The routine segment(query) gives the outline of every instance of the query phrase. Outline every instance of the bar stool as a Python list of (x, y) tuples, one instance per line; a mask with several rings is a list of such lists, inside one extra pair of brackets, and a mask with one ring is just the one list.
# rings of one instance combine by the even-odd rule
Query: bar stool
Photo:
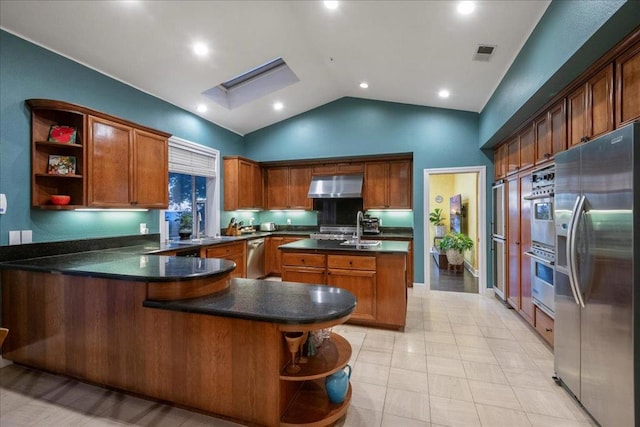
[(5, 339), (8, 333), (8, 329), (4, 328), (0, 328), (0, 349), (2, 346), (3, 342)]

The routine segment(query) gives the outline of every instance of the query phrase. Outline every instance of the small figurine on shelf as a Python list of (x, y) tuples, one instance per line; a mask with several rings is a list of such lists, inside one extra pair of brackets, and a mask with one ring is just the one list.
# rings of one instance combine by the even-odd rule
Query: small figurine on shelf
[(348, 374), (342, 369), (327, 377), (326, 376), (325, 385), (329, 400), (333, 403), (338, 404), (344, 401), (348, 390), (351, 373), (351, 368), (348, 364), (344, 367), (348, 369)]

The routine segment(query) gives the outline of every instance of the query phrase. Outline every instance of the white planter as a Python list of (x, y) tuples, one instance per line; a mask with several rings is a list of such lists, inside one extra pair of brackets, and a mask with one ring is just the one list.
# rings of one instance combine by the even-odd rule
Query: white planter
[(454, 249), (447, 249), (446, 254), (447, 260), (450, 265), (459, 265), (463, 264), (464, 260), (464, 258), (463, 253), (460, 252)]
[(446, 233), (446, 229), (445, 225), (436, 225), (435, 228), (435, 237), (439, 237), (437, 238), (443, 237)]

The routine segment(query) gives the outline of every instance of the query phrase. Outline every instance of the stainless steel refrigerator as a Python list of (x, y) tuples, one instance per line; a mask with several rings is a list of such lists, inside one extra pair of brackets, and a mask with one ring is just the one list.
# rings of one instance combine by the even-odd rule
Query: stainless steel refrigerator
[(554, 347), (556, 376), (598, 422), (603, 427), (631, 427), (640, 424), (638, 404), (639, 370), (635, 370), (634, 355), (640, 356), (638, 335), (640, 328), (639, 316), (640, 288), (639, 271), (634, 264), (640, 245), (632, 235), (640, 230), (640, 212), (634, 218), (634, 213), (640, 206), (640, 122), (636, 122), (589, 142), (556, 155), (555, 217), (557, 257), (555, 289), (555, 304)]

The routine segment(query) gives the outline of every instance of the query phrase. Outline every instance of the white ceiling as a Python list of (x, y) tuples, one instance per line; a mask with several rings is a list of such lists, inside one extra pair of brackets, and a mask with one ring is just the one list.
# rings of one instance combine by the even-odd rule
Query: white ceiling
[[(8, 31), (201, 116), (210, 121), (241, 134), (245, 134), (346, 96), (480, 112), (488, 100), (551, 1), (477, 1), (475, 13), (465, 16), (456, 13), (456, 1), (341, 1), (336, 11), (325, 8), (322, 1), (43, 1), (0, 1), (0, 27)], [(202, 92), (277, 57), (282, 57), (300, 79), (298, 83), (232, 110), (228, 110), (205, 97)], [(497, 46), (490, 62), (471, 61), (479, 43)], [(193, 42), (205, 42), (210, 48), (208, 56), (198, 57), (192, 53)], [(441, 100), (437, 94), (441, 88), (450, 89), (451, 97)], [(207, 113), (197, 113), (196, 106), (206, 102)], [(271, 107), (278, 100), (285, 106), (280, 112)], [(366, 91), (358, 86), (361, 80), (370, 83)]]

